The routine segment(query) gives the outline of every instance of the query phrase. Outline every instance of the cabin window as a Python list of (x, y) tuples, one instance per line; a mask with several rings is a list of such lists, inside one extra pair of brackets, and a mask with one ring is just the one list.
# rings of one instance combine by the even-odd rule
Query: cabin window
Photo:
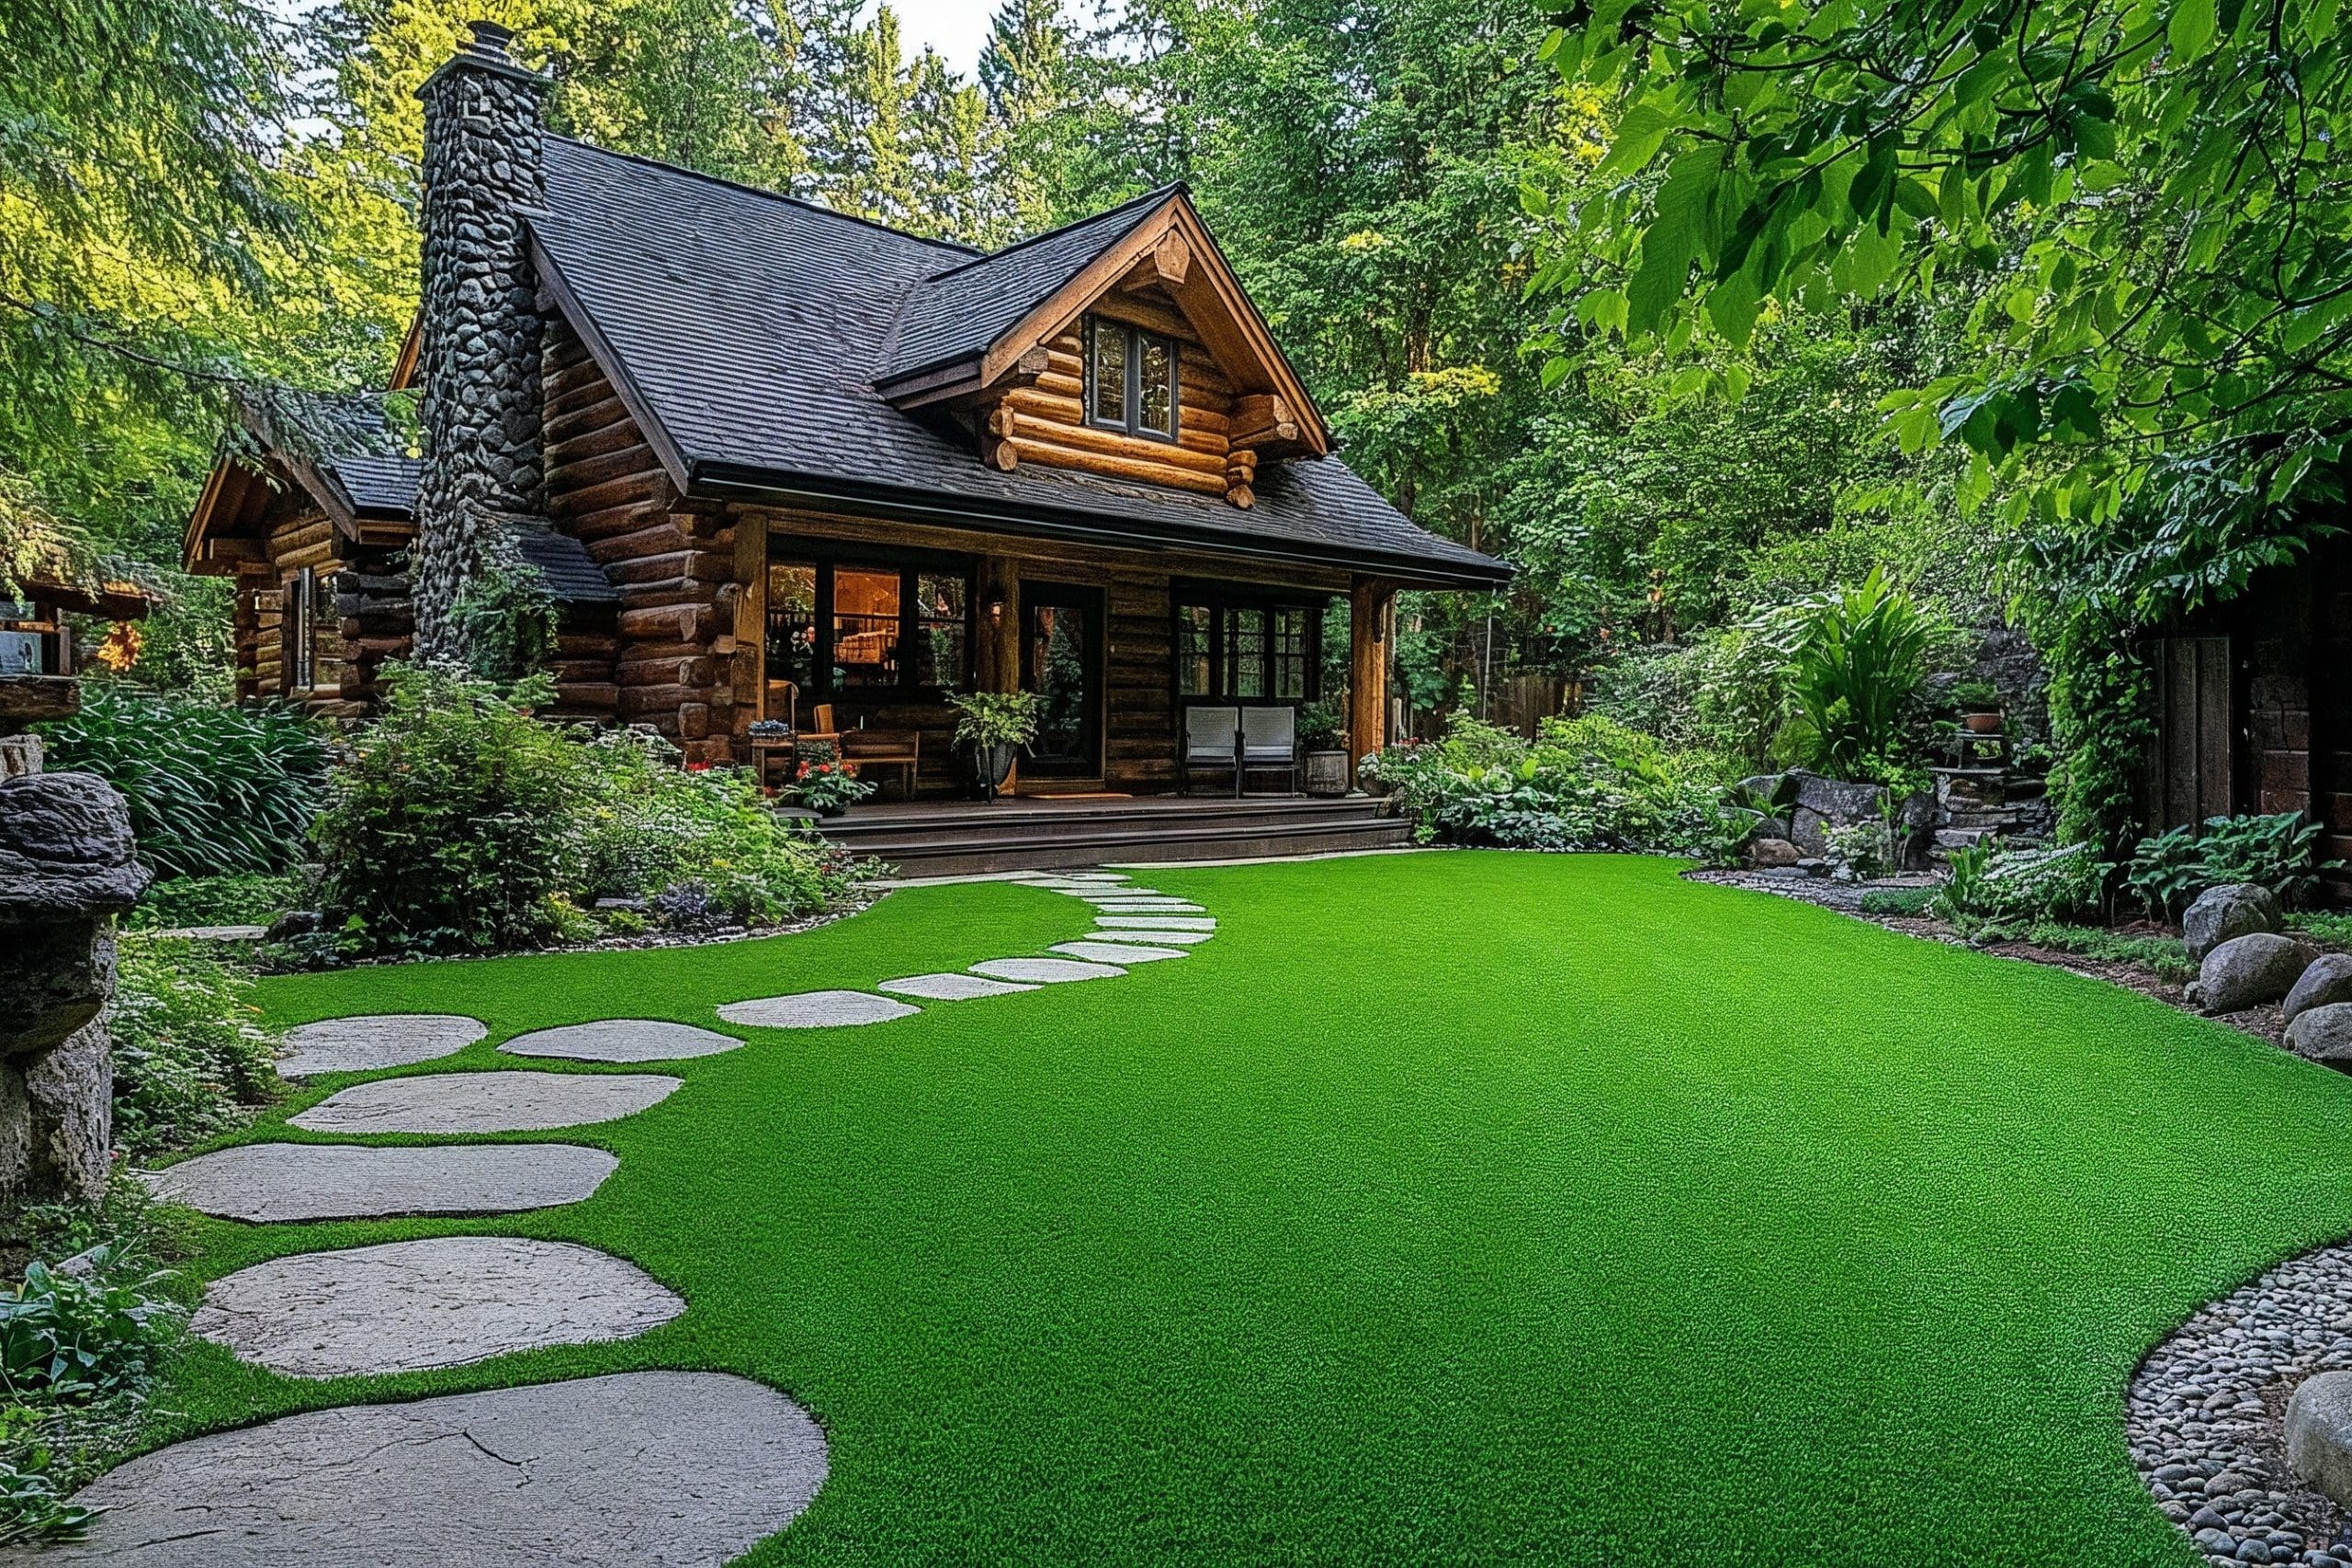
[(969, 567), (928, 559), (909, 561), (771, 558), (766, 623), (768, 679), (791, 682), (812, 696), (910, 694), (957, 688), (969, 681), (972, 591)]
[(281, 688), (288, 695), (312, 693), (322, 682), (321, 627), (334, 626), (333, 604), (334, 576), (304, 567), (284, 584), (281, 620)]
[(1178, 697), (1224, 701), (1300, 702), (1313, 699), (1319, 682), (1320, 605), (1202, 592), (1198, 597), (1180, 598), (1175, 607), (1175, 649)]
[(51, 671), (46, 648), (53, 626), (60, 625), (42, 614), (39, 606), (28, 603), (0, 600), (0, 675), (35, 675)]
[(1087, 334), (1087, 405), (1090, 423), (1144, 436), (1172, 441), (1176, 437), (1179, 400), (1177, 344), (1170, 339), (1123, 323), (1098, 317), (1090, 319)]

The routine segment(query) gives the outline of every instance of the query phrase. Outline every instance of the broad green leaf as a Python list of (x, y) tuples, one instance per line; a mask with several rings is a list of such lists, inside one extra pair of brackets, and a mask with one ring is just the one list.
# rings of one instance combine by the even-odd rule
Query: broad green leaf
[(2166, 26), (2166, 40), (2176, 63), (2185, 62), (2201, 53), (2213, 38), (2217, 28), (2215, 0), (2178, 0)]

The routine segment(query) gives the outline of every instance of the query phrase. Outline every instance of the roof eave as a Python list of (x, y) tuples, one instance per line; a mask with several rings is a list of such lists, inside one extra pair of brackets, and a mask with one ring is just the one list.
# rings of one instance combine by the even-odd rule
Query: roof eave
[(746, 464), (704, 459), (693, 463), (685, 490), (689, 495), (830, 506), (847, 502), (888, 520), (1158, 550), (1188, 549), (1244, 558), (1307, 563), (1385, 577), (1408, 587), (1487, 590), (1508, 585), (1513, 570), (1505, 563), (1480, 556), (1478, 562), (1447, 561), (1401, 553), (1265, 538), (1208, 536), (1182, 527), (1069, 508), (992, 502), (853, 479), (799, 474)]

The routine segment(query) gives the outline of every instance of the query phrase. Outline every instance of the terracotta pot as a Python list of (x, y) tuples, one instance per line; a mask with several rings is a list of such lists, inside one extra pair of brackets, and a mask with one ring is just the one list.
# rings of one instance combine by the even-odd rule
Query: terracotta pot
[(1999, 734), (2003, 727), (2003, 714), (1997, 710), (1973, 711), (1962, 715), (1962, 727), (1972, 733), (1984, 734)]

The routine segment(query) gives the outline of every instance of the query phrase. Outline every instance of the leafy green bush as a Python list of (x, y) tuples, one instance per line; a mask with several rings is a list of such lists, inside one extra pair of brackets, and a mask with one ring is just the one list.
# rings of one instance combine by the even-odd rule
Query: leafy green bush
[(73, 1273), (35, 1261), (12, 1293), (0, 1296), (0, 1392), (12, 1400), (85, 1401), (133, 1388), (147, 1380), (160, 1348), (176, 1335), (187, 1311), (161, 1289), (166, 1277), (103, 1244), (85, 1256)]
[(1924, 680), (1934, 624), (1905, 592), (1890, 584), (1875, 569), (1862, 583), (1820, 604), (1792, 651), (1788, 667), (1790, 717), (1778, 743), (1791, 761), (1838, 778), (1860, 778), (1902, 757), (1908, 744), (1917, 700)]
[(2335, 945), (2352, 947), (2352, 914), (2325, 911), (2296, 911), (2286, 916), (2288, 924), (2320, 942)]
[(126, 925), (134, 930), (159, 930), (213, 925), (267, 924), (279, 914), (296, 907), (301, 892), (298, 877), (240, 873), (229, 875), (176, 877), (154, 883), (127, 918)]
[(1530, 849), (1630, 851), (1721, 859), (1732, 852), (1752, 826), (1749, 816), (1730, 811), (1713, 758), (1669, 751), (1653, 738), (1600, 716), (1545, 720), (1534, 743), (1463, 716), (1439, 743), (1391, 749), (1366, 761), (1371, 775), (1389, 785), (1402, 810), (1416, 818), (1420, 837)]
[(560, 925), (550, 900), (579, 885), (583, 868), (582, 822), (594, 783), (584, 748), (526, 714), (490, 682), (415, 667), (388, 666), (381, 676), (385, 710), (335, 772), (313, 832), (322, 866), (322, 908), (360, 952), (483, 952), (541, 942)]
[(250, 1108), (266, 1102), (280, 1087), (273, 1064), (275, 1045), (249, 998), (250, 976), (193, 941), (149, 937), (125, 932), (118, 943), (117, 989), (106, 1017), (112, 1040), (116, 1139), (134, 1157), (181, 1147), (242, 1122)]
[(1871, 889), (1863, 893), (1859, 902), (1860, 911), (1867, 916), (1919, 918), (1931, 914), (1939, 888), (1921, 887)]
[(2119, 933), (2103, 928), (2040, 920), (2029, 925), (2018, 935), (2021, 941), (2100, 961), (2136, 963), (2152, 970), (2162, 979), (2178, 982), (2195, 978), (2199, 967), (2188, 960), (2184, 943), (2177, 938)]
[(302, 855), (306, 830), (319, 805), (327, 766), (326, 739), (320, 726), (292, 708), (276, 705), (231, 707), (147, 692), (116, 681), (85, 682), (80, 713), (43, 728), (51, 771), (85, 771), (104, 777), (127, 797), (141, 860), (163, 877), (280, 873)]
[(2213, 817), (2194, 827), (2183, 827), (2141, 840), (2136, 848), (2124, 880), (2148, 912), (2175, 918), (2199, 894), (2211, 886), (2249, 882), (2266, 886), (2290, 908), (2305, 903), (2317, 886), (2322, 872), (2336, 868), (2340, 863), (2319, 863), (2314, 856), (2322, 827), (2296, 811), (2267, 816)]
[(1952, 852), (1949, 876), (1930, 906), (1930, 912), (1968, 931), (2058, 920), (2096, 908), (2109, 868), (2090, 854), (2089, 846), (2079, 844), (2043, 850), (2006, 850), (1988, 843)]

